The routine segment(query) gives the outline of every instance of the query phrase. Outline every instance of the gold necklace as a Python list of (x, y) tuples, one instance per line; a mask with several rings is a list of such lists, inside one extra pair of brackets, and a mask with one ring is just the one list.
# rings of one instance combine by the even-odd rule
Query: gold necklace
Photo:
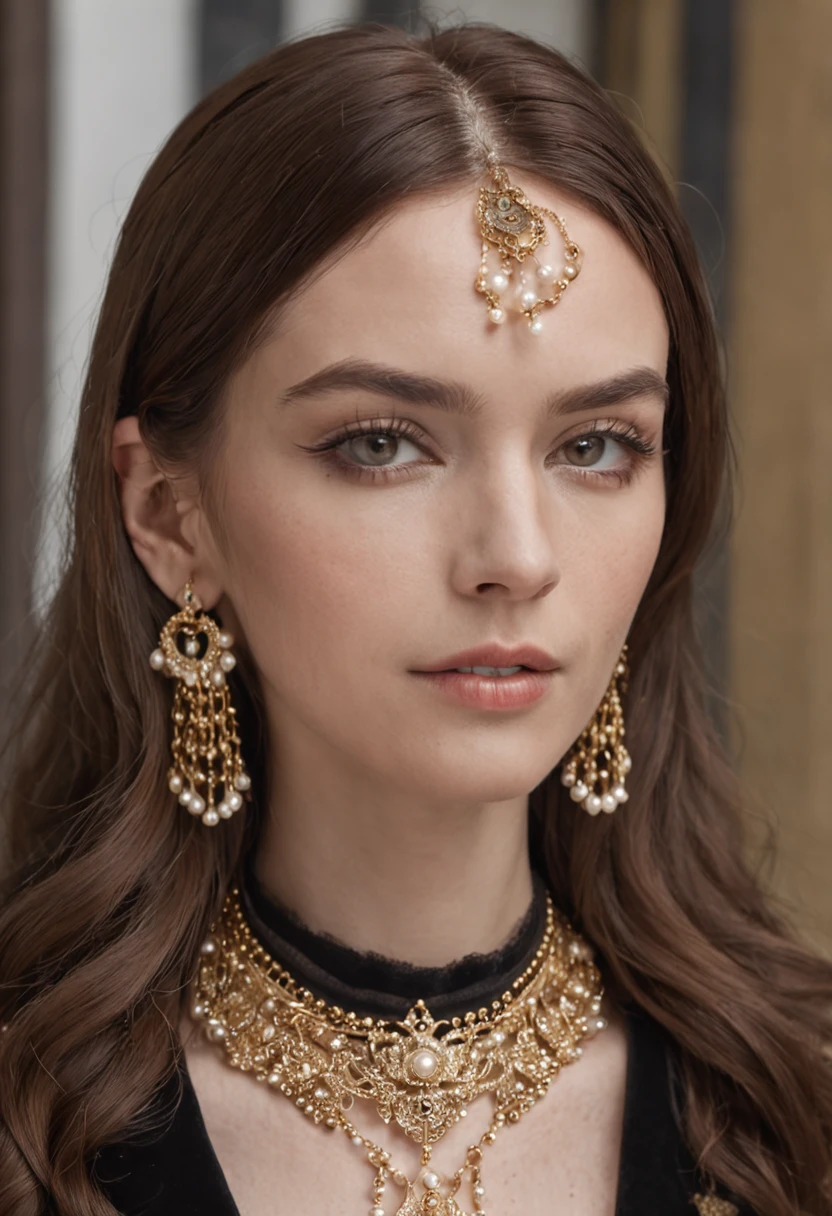
[[(424, 1001), (417, 1001), (402, 1021), (366, 1017), (328, 1004), (300, 985), (259, 943), (245, 919), (237, 886), (231, 888), (203, 946), (192, 996), (191, 1014), (203, 1023), (207, 1038), (225, 1050), (229, 1065), (254, 1074), (288, 1099), (317, 1124), (345, 1131), (374, 1168), (372, 1216), (386, 1216), (382, 1203), (388, 1180), (405, 1190), (396, 1216), (466, 1216), (456, 1199), (466, 1173), (470, 1176), (474, 1213), (484, 1213), (480, 1165), (485, 1147), (494, 1143), (500, 1128), (517, 1122), (540, 1099), (559, 1070), (582, 1056), (581, 1042), (608, 1025), (600, 1013), (604, 990), (591, 947), (555, 909), (548, 892), (545, 933), (531, 963), (497, 1001), (457, 1018), (435, 1021)], [(488, 1130), (467, 1149), (463, 1164), (445, 1183), (430, 1167), (432, 1146), (467, 1113), (467, 1106), (478, 1094), (493, 1093), (494, 1107)], [(390, 1164), (390, 1153), (360, 1133), (347, 1114), (357, 1098), (372, 1102), (385, 1123), (395, 1122), (422, 1147), (420, 1176), (415, 1182)]]

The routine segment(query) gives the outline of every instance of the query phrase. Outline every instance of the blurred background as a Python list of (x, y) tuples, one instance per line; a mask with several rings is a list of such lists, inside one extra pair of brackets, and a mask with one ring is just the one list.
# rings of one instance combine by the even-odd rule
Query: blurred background
[(762, 841), (773, 823), (778, 851), (770, 876), (812, 939), (832, 947), (832, 292), (832, 3), (828, 0), (476, 0), (453, 5), (370, 0), (1, 0), (0, 16), (0, 702), (8, 715), (11, 671), (56, 576), (62, 525), (60, 497), (91, 332), (117, 230), (141, 176), (166, 135), (201, 95), (281, 40), (346, 20), (370, 19), (417, 29), (421, 14), (440, 22), (486, 20), (531, 35), (567, 53), (607, 87), (638, 128), (672, 184), (696, 235), (724, 339), (728, 383), (741, 469), (732, 534), (715, 546), (698, 577), (697, 607), (712, 687), (710, 707), (746, 784), (752, 840)]

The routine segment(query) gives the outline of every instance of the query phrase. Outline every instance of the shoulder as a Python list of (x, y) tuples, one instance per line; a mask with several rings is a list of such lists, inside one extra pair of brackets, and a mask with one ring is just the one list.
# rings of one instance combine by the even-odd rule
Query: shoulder
[(183, 1062), (158, 1096), (147, 1128), (99, 1150), (93, 1168), (94, 1176), (112, 1204), (124, 1216), (238, 1216), (237, 1209), (218, 1164), (202, 1120), (195, 1092)]

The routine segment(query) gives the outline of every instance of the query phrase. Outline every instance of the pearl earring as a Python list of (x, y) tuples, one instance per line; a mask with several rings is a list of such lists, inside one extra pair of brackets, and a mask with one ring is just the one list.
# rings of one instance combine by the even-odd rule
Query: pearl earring
[[(555, 212), (531, 202), (520, 188), (511, 184), (506, 170), (498, 164), (496, 153), (488, 154), (488, 170), (497, 189), (480, 188), (476, 212), (482, 240), (479, 274), (475, 282), (476, 290), (486, 297), (489, 319), (496, 324), (503, 324), (509, 311), (518, 312), (527, 318), (531, 334), (539, 334), (543, 329), (541, 314), (546, 306), (555, 306), (569, 285), (579, 274), (582, 263), (582, 250), (569, 236), (563, 221)], [(538, 245), (549, 246), (544, 216), (552, 219), (563, 241), (563, 258), (540, 261), (535, 253)], [(489, 253), (493, 245), (501, 257), (499, 267), (493, 271), (489, 268)], [(535, 267), (530, 271), (523, 265), (527, 258)], [(513, 260), (520, 264), (516, 274), (512, 265)]]
[(625, 731), (620, 695), (627, 688), (626, 679), (628, 675), (627, 648), (625, 643), (605, 695), (593, 718), (562, 763), (561, 783), (569, 789), (570, 797), (592, 815), (596, 815), (601, 811), (613, 813), (618, 805), (627, 801), (629, 796), (625, 788), (624, 781), (632, 766), (631, 758), (622, 741)]
[(251, 786), (240, 755), (240, 740), (236, 731), (236, 712), (231, 704), (226, 674), (234, 668), (236, 660), (230, 649), (234, 639), (202, 611), (190, 578), (183, 591), (184, 608), (169, 619), (162, 629), (158, 647), (150, 655), (151, 668), (177, 680), (172, 714), (174, 726), (171, 748), (173, 760), (168, 772), (168, 787), (193, 816), (199, 816), (206, 826), (215, 826), (221, 818), (228, 819), (242, 807), (244, 794)]

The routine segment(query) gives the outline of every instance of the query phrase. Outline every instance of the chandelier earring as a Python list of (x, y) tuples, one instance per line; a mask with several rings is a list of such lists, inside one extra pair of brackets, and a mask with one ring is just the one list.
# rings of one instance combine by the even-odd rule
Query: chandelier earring
[(167, 773), (169, 790), (178, 796), (178, 802), (207, 826), (215, 826), (221, 819), (228, 819), (242, 807), (245, 794), (251, 783), (242, 761), (236, 725), (236, 712), (231, 702), (226, 676), (235, 666), (236, 660), (231, 651), (233, 637), (202, 611), (202, 605), (194, 592), (192, 578), (186, 582), (182, 595), (184, 607), (167, 621), (161, 632), (158, 647), (150, 654), (150, 666), (176, 682), (172, 712), (173, 732), (171, 743), (172, 761)]
[(570, 797), (593, 816), (602, 811), (612, 814), (618, 805), (627, 801), (629, 796), (625, 787), (625, 780), (632, 767), (631, 758), (623, 742), (625, 731), (621, 701), (621, 693), (626, 691), (628, 674), (627, 647), (625, 643), (604, 697), (591, 721), (562, 762), (561, 783), (569, 789)]

